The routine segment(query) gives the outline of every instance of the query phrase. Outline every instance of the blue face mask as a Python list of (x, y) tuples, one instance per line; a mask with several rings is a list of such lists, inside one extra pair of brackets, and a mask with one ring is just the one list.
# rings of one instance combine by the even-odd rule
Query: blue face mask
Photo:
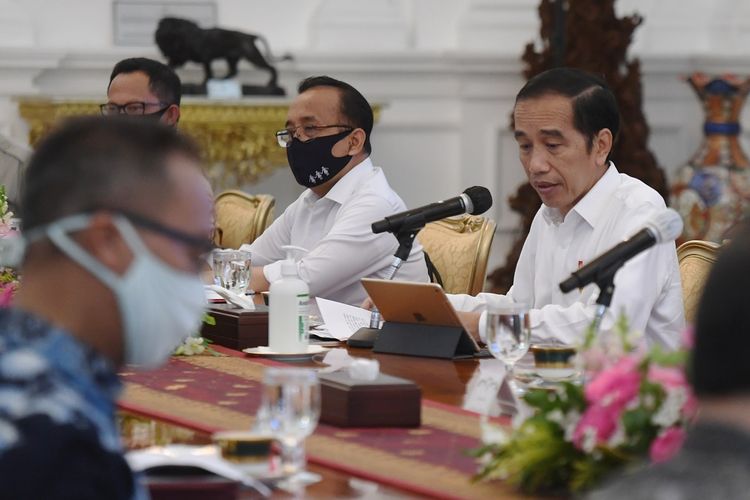
[(165, 362), (174, 350), (185, 338), (198, 330), (206, 304), (203, 284), (198, 275), (179, 271), (166, 264), (148, 249), (130, 222), (123, 216), (115, 216), (115, 225), (135, 256), (125, 274), (119, 276), (96, 259), (71, 238), (68, 233), (87, 228), (91, 219), (90, 215), (79, 214), (63, 218), (39, 230), (47, 236), (55, 246), (112, 290), (118, 303), (124, 336), (125, 362), (146, 369), (155, 368)]
[(349, 155), (341, 157), (334, 156), (331, 151), (334, 145), (353, 131), (349, 130), (335, 135), (318, 137), (304, 142), (294, 137), (286, 149), (288, 162), (297, 182), (304, 187), (314, 187), (324, 183), (334, 177), (348, 164), (352, 157)]

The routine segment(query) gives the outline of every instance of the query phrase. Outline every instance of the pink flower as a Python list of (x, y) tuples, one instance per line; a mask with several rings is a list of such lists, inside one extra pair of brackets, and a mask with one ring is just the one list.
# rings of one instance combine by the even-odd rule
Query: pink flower
[(663, 462), (672, 458), (680, 449), (685, 439), (685, 430), (679, 427), (672, 427), (659, 434), (651, 444), (650, 451), (650, 457), (652, 462), (657, 463)]
[(693, 419), (697, 413), (698, 409), (698, 403), (696, 398), (694, 394), (690, 388), (688, 388), (688, 396), (686, 401), (682, 408), (682, 413), (689, 421)]
[(633, 356), (625, 356), (610, 368), (598, 374), (585, 388), (585, 396), (590, 403), (608, 406), (613, 406), (619, 409), (623, 407), (638, 394), (641, 380), (638, 370), (639, 359)]
[(668, 367), (664, 367), (653, 364), (649, 366), (648, 377), (647, 377), (649, 381), (662, 385), (666, 389), (683, 387), (687, 387), (688, 385), (684, 372), (680, 368)]
[(609, 357), (603, 349), (597, 346), (595, 346), (584, 350), (578, 354), (580, 361), (587, 372), (598, 373), (607, 367), (610, 363)]
[(11, 305), (16, 286), (14, 283), (10, 283), (0, 287), (0, 307), (8, 307)]
[(588, 407), (583, 414), (576, 427), (573, 434), (573, 443), (580, 449), (586, 448), (585, 442), (587, 432), (593, 432), (596, 439), (596, 443), (601, 443), (607, 441), (616, 429), (616, 425), (621, 413), (620, 408), (596, 404)]
[(664, 367), (656, 365), (650, 365), (648, 373), (648, 380), (663, 386), (666, 391), (683, 388), (687, 395), (685, 402), (682, 406), (681, 410), (683, 415), (689, 419), (693, 417), (697, 411), (697, 401), (688, 382), (683, 370), (679, 368), (668, 367)]
[(599, 373), (585, 388), (585, 396), (590, 405), (583, 414), (574, 432), (573, 441), (577, 447), (583, 448), (587, 433), (595, 432), (597, 444), (608, 440), (614, 431), (624, 409), (630, 401), (637, 397), (640, 388), (641, 378), (638, 368), (639, 360), (636, 356), (627, 356), (622, 358), (611, 367)]
[(682, 346), (686, 349), (692, 349), (695, 344), (695, 337), (694, 328), (691, 324), (683, 330), (681, 338), (681, 342)]

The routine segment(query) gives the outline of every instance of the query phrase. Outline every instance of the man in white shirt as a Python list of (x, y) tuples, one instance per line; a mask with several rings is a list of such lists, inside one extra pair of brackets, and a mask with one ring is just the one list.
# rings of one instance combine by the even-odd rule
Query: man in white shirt
[[(666, 207), (658, 193), (640, 181), (618, 172), (608, 157), (619, 128), (620, 117), (614, 96), (602, 80), (585, 72), (569, 68), (558, 68), (540, 74), (530, 80), (518, 94), (513, 112), (515, 137), (518, 143), (520, 159), (530, 183), (544, 203), (536, 215), (517, 264), (513, 285), (507, 295), (481, 294), (476, 297), (460, 295), (450, 297), (454, 307), (461, 311), (474, 311), (461, 316), (467, 328), (480, 338), (484, 337), (484, 319), (479, 312), (507, 301), (529, 305), (533, 341), (555, 340), (574, 345), (580, 340), (592, 320), (599, 289), (593, 284), (567, 294), (561, 292), (558, 285), (573, 272), (642, 228), (654, 213)], [(679, 271), (674, 244), (659, 244), (629, 261), (616, 273), (614, 298), (602, 325), (603, 330), (609, 329), (622, 311), (632, 327), (645, 333), (647, 343), (672, 348), (677, 346), (685, 324)]]
[[(285, 129), (277, 133), (280, 145), (286, 147), (288, 162), (297, 182), (307, 188), (262, 235), (251, 244), (240, 247), (251, 252), (254, 266), (250, 288), (256, 291), (268, 290), (269, 284), (281, 277), (281, 262), (285, 257), (284, 245), (295, 245), (309, 250), (298, 261), (298, 276), (308, 283), (311, 295), (355, 305), (360, 305), (367, 296), (359, 281), (363, 277), (385, 278), (399, 243), (392, 234), (372, 234), (371, 223), (406, 209), (404, 202), (390, 187), (382, 170), (374, 166), (369, 157), (371, 151), (370, 136), (373, 124), (373, 115), (370, 105), (360, 93), (349, 84), (326, 76), (307, 78), (300, 83), (297, 96), (289, 108)], [(394, 278), (411, 281), (429, 281), (422, 247), (415, 241), (411, 254)]]

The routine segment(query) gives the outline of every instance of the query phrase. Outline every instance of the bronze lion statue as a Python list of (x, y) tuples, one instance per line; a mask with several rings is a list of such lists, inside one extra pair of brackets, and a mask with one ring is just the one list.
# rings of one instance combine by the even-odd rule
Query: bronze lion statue
[[(270, 73), (269, 87), (277, 87), (277, 71), (269, 62), (272, 58), (268, 44), (263, 36), (218, 28), (202, 29), (195, 22), (179, 18), (165, 17), (160, 20), (155, 35), (155, 42), (167, 60), (170, 67), (174, 68), (182, 66), (187, 62), (196, 62), (203, 65), (205, 76), (204, 83), (213, 77), (211, 62), (216, 59), (226, 59), (230, 71), (224, 78), (236, 77), (238, 63), (242, 57), (256, 67), (266, 70)], [(258, 43), (262, 44), (265, 55), (259, 50)], [(290, 59), (290, 56), (284, 56), (278, 60)]]

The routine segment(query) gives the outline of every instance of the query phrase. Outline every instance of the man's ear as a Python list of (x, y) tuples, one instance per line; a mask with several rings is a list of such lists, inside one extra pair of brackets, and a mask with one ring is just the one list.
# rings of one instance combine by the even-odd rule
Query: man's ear
[(349, 139), (349, 147), (347, 155), (354, 156), (364, 151), (364, 147), (366, 139), (366, 135), (363, 129), (359, 128), (355, 128), (348, 137)]
[(607, 158), (612, 149), (613, 143), (613, 138), (612, 133), (609, 129), (605, 128), (599, 131), (596, 135), (593, 142), (593, 151), (596, 156), (596, 165), (606, 165)]
[(175, 104), (171, 104), (162, 116), (162, 121), (165, 125), (174, 126), (178, 123), (180, 116), (180, 108)]
[(84, 249), (90, 253), (93, 257), (118, 275), (122, 275), (128, 268), (133, 258), (133, 254), (121, 235), (114, 223), (113, 216), (105, 212), (99, 212), (93, 215), (88, 228), (77, 234), (75, 238)]

